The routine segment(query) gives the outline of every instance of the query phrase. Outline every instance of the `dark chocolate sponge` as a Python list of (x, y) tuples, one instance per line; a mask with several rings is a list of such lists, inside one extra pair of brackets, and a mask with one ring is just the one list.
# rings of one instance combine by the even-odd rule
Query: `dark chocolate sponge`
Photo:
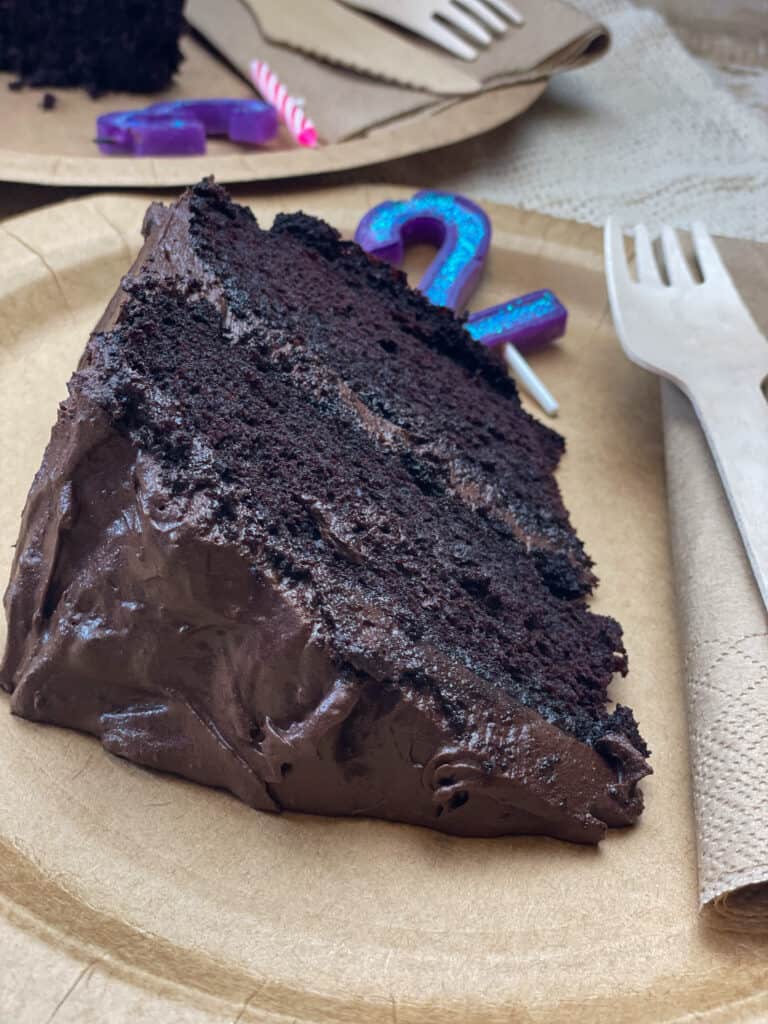
[(59, 0), (0, 0), (0, 69), (17, 73), (20, 81), (33, 86), (83, 86), (94, 95), (109, 91), (149, 93), (161, 90), (168, 85), (181, 60), (178, 40), (182, 27), (183, 0), (110, 0), (72, 0), (66, 4)]
[(636, 781), (648, 772), (647, 750), (628, 708), (606, 709), (606, 690), (614, 672), (627, 670), (620, 627), (585, 606), (594, 578), (553, 479), (563, 440), (522, 411), (513, 384), (463, 330), (459, 321), (408, 288), (402, 275), (345, 242), (326, 224), (301, 214), (279, 216), (268, 232), (212, 182), (202, 182), (170, 209), (153, 205), (146, 220), (147, 243), (86, 348), (28, 500), (8, 596), (9, 642), (1, 677), (17, 714), (94, 732), (110, 750), (134, 760), (229, 789), (258, 808), (380, 816), (466, 834), (537, 832), (594, 843), (608, 826), (633, 823), (643, 807)]

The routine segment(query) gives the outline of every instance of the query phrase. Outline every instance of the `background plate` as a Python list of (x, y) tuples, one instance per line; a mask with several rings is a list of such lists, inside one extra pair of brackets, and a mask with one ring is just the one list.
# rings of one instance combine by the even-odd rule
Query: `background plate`
[[(594, 608), (615, 615), (625, 626), (632, 673), (613, 687), (614, 696), (632, 703), (653, 751), (654, 776), (643, 783), (648, 809), (636, 829), (611, 833), (598, 850), (535, 838), (463, 840), (404, 825), (256, 813), (225, 794), (141, 769), (108, 755), (89, 737), (12, 718), (0, 697), (0, 1018), (15, 1024), (114, 1022), (410, 1022), (549, 1022), (765, 1021), (768, 1016), (768, 940), (713, 933), (698, 916), (684, 712), (668, 551), (657, 382), (625, 361), (613, 335), (605, 297), (599, 232), (591, 228), (489, 205), (496, 237), (476, 308), (540, 286), (554, 287), (571, 311), (565, 343), (536, 356), (534, 363), (563, 404), (559, 424), (570, 444), (559, 475), (567, 504), (603, 579)], [(4, 496), (0, 511), (0, 577), (5, 579), (23, 502), (69, 376), (89, 332), (138, 246), (145, 196), (99, 196), (50, 207), (0, 225), (0, 427)], [(404, 190), (349, 188), (252, 201), (265, 224), (283, 204), (322, 214), (349, 235), (366, 207)]]
[(136, 108), (161, 100), (225, 96), (236, 98), (255, 95), (244, 80), (188, 36), (181, 39), (186, 58), (174, 86), (154, 96), (109, 93), (94, 101), (82, 90), (52, 88), (58, 102), (54, 110), (44, 111), (39, 106), (44, 89), (9, 90), (6, 85), (17, 76), (0, 73), (0, 180), (58, 186), (129, 187), (183, 186), (212, 173), (220, 183), (267, 180), (339, 171), (372, 164), (444, 146), (478, 135), (518, 116), (544, 92), (547, 82), (541, 81), (505, 87), (464, 100), (432, 116), (401, 120), (361, 138), (309, 150), (294, 145), (284, 129), (272, 145), (255, 150), (217, 139), (208, 139), (208, 153), (199, 157), (143, 158), (101, 156), (94, 142), (96, 116), (107, 111)]

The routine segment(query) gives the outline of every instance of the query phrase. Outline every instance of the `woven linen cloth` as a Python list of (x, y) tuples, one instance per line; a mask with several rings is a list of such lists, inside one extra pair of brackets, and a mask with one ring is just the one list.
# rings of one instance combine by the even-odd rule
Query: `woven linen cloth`
[(614, 42), (608, 54), (591, 66), (555, 77), (545, 95), (526, 115), (488, 134), (450, 148), (383, 165), (355, 178), (443, 187), (569, 219), (601, 225), (611, 213), (630, 225), (642, 221), (652, 225), (664, 222), (683, 227), (699, 217), (716, 234), (768, 242), (768, 127), (764, 118), (724, 90), (713, 73), (688, 53), (658, 13), (634, 7), (628, 0), (575, 0), (574, 5), (610, 28)]

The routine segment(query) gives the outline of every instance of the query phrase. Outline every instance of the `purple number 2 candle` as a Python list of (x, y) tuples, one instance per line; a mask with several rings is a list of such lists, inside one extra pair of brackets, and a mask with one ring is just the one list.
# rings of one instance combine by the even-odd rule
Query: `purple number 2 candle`
[[(365, 250), (390, 263), (401, 264), (407, 243), (421, 242), (438, 246), (438, 254), (417, 286), (432, 303), (461, 311), (475, 288), (486, 259), (490, 244), (491, 226), (487, 215), (474, 203), (462, 196), (438, 191), (420, 191), (409, 200), (381, 203), (367, 212), (358, 225), (354, 240)], [(564, 334), (568, 312), (550, 290), (540, 290), (469, 315), (465, 327), (475, 340), (489, 347), (509, 343), (524, 351), (545, 345)]]
[(567, 311), (551, 290), (543, 289), (516, 298), (492, 307), (469, 314), (465, 326), (469, 334), (477, 341), (487, 346), (494, 346), (504, 343), (511, 343), (522, 353), (543, 347), (564, 334), (567, 320)]
[(98, 117), (96, 126), (97, 142), (102, 153), (113, 155), (151, 156), (158, 155), (192, 155), (206, 153), (206, 135), (224, 135), (233, 141), (254, 145), (264, 144), (277, 134), (277, 112), (269, 104), (253, 99), (203, 99), (161, 102), (142, 109), (112, 112)]
[(419, 290), (434, 304), (460, 310), (467, 302), (474, 289), (485, 262), (490, 243), (491, 227), (488, 217), (477, 205), (464, 197), (437, 191), (419, 191), (410, 200), (382, 203), (370, 210), (359, 223), (354, 239), (365, 250), (390, 263), (401, 264), (406, 244), (420, 242), (438, 246), (438, 252), (418, 285)]

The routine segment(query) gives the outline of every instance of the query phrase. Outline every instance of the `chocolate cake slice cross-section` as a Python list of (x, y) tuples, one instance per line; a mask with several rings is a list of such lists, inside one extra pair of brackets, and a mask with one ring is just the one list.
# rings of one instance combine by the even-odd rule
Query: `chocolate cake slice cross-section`
[(0, 69), (18, 74), (17, 85), (62, 87), (82, 86), (95, 96), (110, 90), (143, 93), (157, 92), (168, 86), (182, 59), (178, 43), (183, 26), (183, 0), (79, 0), (75, 3), (63, 3), (56, 0), (0, 0)]
[(628, 708), (607, 709), (607, 686), (627, 665), (617, 622), (591, 613), (585, 601), (595, 581), (553, 479), (563, 441), (522, 410), (513, 384), (463, 330), (459, 321), (408, 288), (402, 274), (372, 259), (325, 224), (303, 214), (281, 215), (269, 231), (207, 180), (189, 191), (170, 209), (153, 204), (145, 221), (146, 244), (85, 348), (27, 502), (6, 602), (10, 635), (0, 678), (16, 715), (92, 732), (109, 750), (131, 760), (229, 790), (256, 808), (387, 818), (465, 835), (536, 833), (596, 843), (608, 827), (634, 823), (643, 807), (637, 781), (648, 772), (646, 747)]

